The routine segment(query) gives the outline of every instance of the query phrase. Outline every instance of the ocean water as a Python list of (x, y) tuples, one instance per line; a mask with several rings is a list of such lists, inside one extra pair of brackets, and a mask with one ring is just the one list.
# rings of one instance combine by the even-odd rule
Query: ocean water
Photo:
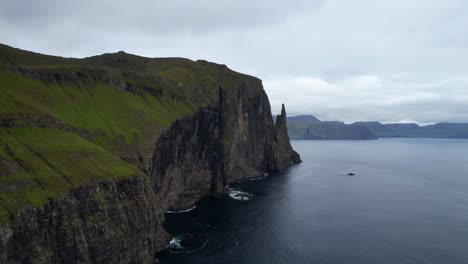
[[(447, 139), (381, 139), (369, 141), (292, 141), (293, 146), (301, 155), (304, 162), (281, 173), (273, 174), (266, 178), (233, 185), (230, 195), (204, 198), (192, 211), (176, 214), (167, 214), (166, 227), (174, 237), (169, 248), (159, 255), (160, 263), (321, 263), (325, 264), (344, 263), (368, 264), (384, 263), (468, 264), (468, 140)], [(351, 171), (355, 176), (347, 176)]]

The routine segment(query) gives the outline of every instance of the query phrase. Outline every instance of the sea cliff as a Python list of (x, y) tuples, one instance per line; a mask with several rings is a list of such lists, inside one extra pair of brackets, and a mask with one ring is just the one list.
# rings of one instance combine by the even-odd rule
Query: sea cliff
[(153, 263), (156, 252), (166, 247), (170, 238), (162, 226), (165, 211), (189, 208), (203, 196), (223, 192), (232, 182), (245, 180), (283, 169), (293, 163), (301, 163), (300, 157), (290, 146), (286, 123), (286, 113), (284, 105), (274, 124), (268, 98), (259, 79), (232, 71), (225, 66), (204, 61), (192, 61), (178, 58), (154, 59), (135, 56), (121, 52), (82, 59), (71, 59), (43, 55), (0, 46), (0, 77), (2, 97), (0, 112), (0, 177), (0, 206), (0, 263)]

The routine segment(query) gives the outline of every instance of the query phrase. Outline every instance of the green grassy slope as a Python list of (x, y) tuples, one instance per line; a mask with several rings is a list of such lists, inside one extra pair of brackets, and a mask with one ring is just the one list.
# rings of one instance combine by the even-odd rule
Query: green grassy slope
[(32, 52), (14, 48), (6, 45), (0, 44), (0, 63), (15, 65), (43, 65), (74, 64), (78, 62), (77, 59), (57, 57), (55, 56), (49, 56)]
[(122, 160), (122, 156), (153, 151), (158, 129), (169, 127), (178, 118), (189, 115), (203, 105), (216, 103), (219, 84), (225, 89), (237, 88), (240, 79), (247, 84), (260, 81), (256, 78), (233, 72), (224, 65), (178, 58), (146, 58), (121, 52), (80, 59), (64, 58), (44, 55), (16, 49), (0, 44), (0, 222), (22, 208), (41, 205), (72, 187), (94, 179), (128, 177), (144, 174), (137, 167)]
[(169, 125), (177, 118), (185, 114), (191, 113), (195, 107), (182, 102), (169, 99), (162, 100), (147, 93), (137, 96), (121, 91), (116, 87), (98, 82), (91, 87), (78, 87), (74, 84), (70, 83), (61, 84), (54, 82), (45, 83), (39, 79), (25, 77), (20, 74), (11, 72), (0, 68), (0, 115), (7, 115), (11, 113), (19, 113), (37, 115), (49, 115), (61, 120), (66, 124), (78, 128), (83, 128), (94, 134), (93, 141), (111, 150), (116, 150), (117, 139), (122, 138), (129, 144), (133, 144), (136, 137), (144, 130), (147, 124), (155, 124), (165, 127)]
[(143, 175), (141, 171), (120, 159), (108, 151), (70, 132), (58, 129), (38, 128), (13, 128), (0, 130), (0, 178), (0, 221), (5, 219), (9, 213), (14, 213), (20, 208), (27, 206), (40, 206), (49, 199), (56, 197), (71, 187), (76, 186), (91, 179), (116, 178)]

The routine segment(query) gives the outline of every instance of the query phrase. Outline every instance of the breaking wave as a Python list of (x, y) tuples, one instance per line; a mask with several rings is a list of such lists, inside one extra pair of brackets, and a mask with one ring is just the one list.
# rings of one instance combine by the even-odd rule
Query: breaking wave
[(192, 207), (187, 209), (174, 211), (172, 210), (165, 211), (167, 212), (165, 213), (171, 214), (184, 213), (189, 212), (195, 209), (197, 207), (195, 206)]
[(192, 234), (182, 234), (184, 235), (180, 235), (176, 236), (170, 241), (168, 249), (170, 252), (175, 254), (182, 253), (192, 253), (199, 250), (203, 249), (208, 241), (205, 236), (196, 236)]
[(230, 197), (236, 200), (243, 201), (247, 201), (251, 199), (254, 195), (247, 192), (240, 191), (232, 188), (230, 188), (228, 193)]

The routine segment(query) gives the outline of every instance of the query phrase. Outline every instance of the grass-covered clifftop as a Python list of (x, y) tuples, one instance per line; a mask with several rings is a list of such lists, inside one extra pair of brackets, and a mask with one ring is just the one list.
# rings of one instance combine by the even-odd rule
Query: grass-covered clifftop
[(224, 65), (178, 58), (147, 58), (120, 52), (80, 59), (49, 56), (21, 50), (0, 44), (0, 221), (6, 221), (10, 214), (15, 214), (19, 209), (34, 206), (39, 206), (47, 201), (60, 195), (70, 188), (95, 179), (126, 177), (142, 175), (150, 169), (148, 163), (157, 139), (163, 130), (171, 125), (178, 118), (192, 114), (202, 106), (216, 103), (220, 84), (224, 89), (234, 89), (241, 83), (247, 84), (260, 83), (258, 79), (232, 71)]

